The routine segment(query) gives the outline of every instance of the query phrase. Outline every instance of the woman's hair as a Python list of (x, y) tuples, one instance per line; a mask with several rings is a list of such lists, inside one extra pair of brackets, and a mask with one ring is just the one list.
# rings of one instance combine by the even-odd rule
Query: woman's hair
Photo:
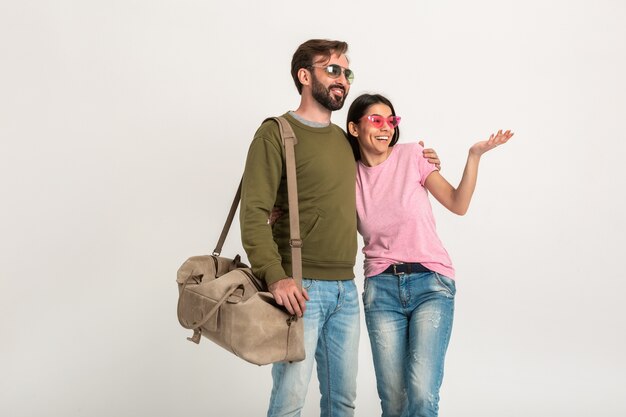
[[(350, 133), (349, 127), (350, 121), (358, 125), (360, 122), (362, 117), (365, 116), (369, 107), (375, 104), (382, 104), (386, 105), (391, 109), (392, 115), (396, 115), (393, 105), (389, 99), (379, 94), (362, 94), (355, 99), (351, 105), (348, 111), (346, 126), (347, 138), (353, 151), (356, 160), (361, 160), (358, 139)], [(400, 135), (399, 127), (396, 127), (391, 141), (389, 146), (392, 147), (397, 143)]]
[(330, 60), (332, 54), (342, 55), (346, 53), (348, 49), (348, 44), (342, 41), (322, 39), (311, 39), (300, 45), (293, 55), (291, 65), (291, 74), (299, 94), (301, 94), (303, 87), (298, 78), (298, 71), (302, 68), (307, 68), (314, 64), (314, 59), (319, 56), (323, 56), (326, 60)]

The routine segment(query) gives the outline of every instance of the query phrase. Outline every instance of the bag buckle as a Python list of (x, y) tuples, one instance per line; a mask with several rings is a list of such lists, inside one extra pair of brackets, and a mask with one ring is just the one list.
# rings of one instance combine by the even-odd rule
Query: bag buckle
[(290, 247), (295, 248), (302, 248), (303, 244), (303, 243), (302, 239), (290, 239), (289, 242)]

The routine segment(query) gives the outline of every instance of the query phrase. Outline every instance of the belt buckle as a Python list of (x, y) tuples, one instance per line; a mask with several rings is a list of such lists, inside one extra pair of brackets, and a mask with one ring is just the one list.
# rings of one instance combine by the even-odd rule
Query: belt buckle
[(404, 272), (398, 272), (396, 268), (397, 266), (397, 264), (393, 264), (393, 274), (397, 276), (399, 275), (403, 275), (406, 273)]

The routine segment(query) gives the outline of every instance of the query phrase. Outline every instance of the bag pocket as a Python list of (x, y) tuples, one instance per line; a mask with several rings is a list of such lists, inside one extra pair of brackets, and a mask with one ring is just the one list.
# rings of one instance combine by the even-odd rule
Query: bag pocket
[(253, 363), (265, 362), (269, 363), (290, 360), (298, 360), (304, 358), (304, 354), (301, 331), (298, 340), (296, 327), (304, 325), (300, 319), (296, 319), (281, 307), (277, 305), (269, 292), (258, 292), (251, 297), (239, 303), (226, 306), (222, 308), (223, 322), (231, 324), (230, 333), (231, 338), (230, 343), (233, 353), (246, 360)]
[(178, 317), (181, 325), (186, 328), (191, 329), (197, 328), (201, 325), (211, 331), (217, 331), (217, 320), (219, 311), (214, 313), (204, 324), (201, 324), (207, 314), (216, 306), (218, 301), (208, 297), (197, 291), (201, 285), (188, 285), (182, 291), (179, 297)]

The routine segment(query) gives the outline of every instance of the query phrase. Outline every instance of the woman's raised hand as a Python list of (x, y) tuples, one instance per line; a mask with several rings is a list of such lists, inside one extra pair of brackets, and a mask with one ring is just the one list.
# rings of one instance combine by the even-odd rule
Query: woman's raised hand
[(477, 156), (480, 156), (486, 152), (500, 145), (505, 143), (512, 137), (514, 133), (509, 130), (504, 131), (500, 130), (495, 134), (491, 134), (488, 140), (478, 142), (470, 148), (470, 154)]

